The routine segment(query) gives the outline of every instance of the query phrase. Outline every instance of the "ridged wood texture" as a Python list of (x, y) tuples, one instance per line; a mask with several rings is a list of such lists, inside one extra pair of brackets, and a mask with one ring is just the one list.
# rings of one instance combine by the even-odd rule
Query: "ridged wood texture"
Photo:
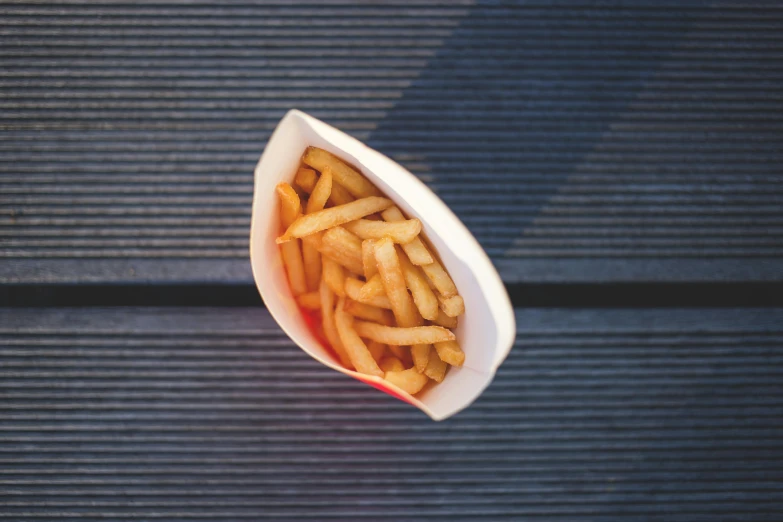
[(435, 424), (412, 407), (321, 366), (292, 345), (263, 309), (0, 309), (0, 520), (232, 521), (241, 520), (552, 520), (680, 521), (779, 520), (783, 509), (783, 310), (583, 310), (518, 310), (518, 341), (490, 388), (471, 408), (446, 421)]
[(386, 2), (360, 5), (346, 2), (270, 3), (31, 3), (0, 3), (0, 280), (23, 282), (71, 281), (252, 282), (247, 256), (253, 167), (276, 123), (290, 107), (302, 109), (339, 127), (402, 163), (429, 184), (462, 218), (489, 252), (507, 282), (783, 280), (783, 176), (780, 171), (783, 130), (783, 10), (779, 3), (636, 2), (565, 4), (557, 2)]

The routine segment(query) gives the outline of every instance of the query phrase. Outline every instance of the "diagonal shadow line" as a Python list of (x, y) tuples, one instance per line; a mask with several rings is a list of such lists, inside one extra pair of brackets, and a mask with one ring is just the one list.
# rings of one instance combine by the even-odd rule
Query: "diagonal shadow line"
[(495, 261), (507, 257), (515, 239), (520, 238), (569, 177), (597, 146), (612, 123), (635, 98), (688, 31), (697, 13), (684, 10), (673, 19), (636, 17), (632, 9), (545, 9), (508, 6), (482, 0), (466, 15), (435, 56), (371, 134), (367, 143), (394, 158), (422, 179), (459, 215)]

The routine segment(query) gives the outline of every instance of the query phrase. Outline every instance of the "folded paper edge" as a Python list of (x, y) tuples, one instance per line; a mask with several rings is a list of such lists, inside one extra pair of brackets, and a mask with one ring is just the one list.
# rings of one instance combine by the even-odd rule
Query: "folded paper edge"
[[(391, 388), (398, 394), (405, 397), (405, 401), (418, 408), (433, 420), (438, 421), (444, 420), (467, 408), (475, 402), (492, 382), (499, 367), (509, 354), (516, 336), (516, 328), (515, 319), (509, 296), (501, 279), (490, 259), (473, 235), (448, 206), (435, 196), (435, 197), (448, 213), (450, 221), (460, 229), (460, 233), (475, 245), (474, 254), (470, 256), (470, 264), (478, 263), (485, 276), (490, 275), (490, 284), (495, 287), (490, 289), (498, 295), (502, 295), (505, 299), (492, 299), (487, 301), (491, 309), (493, 317), (502, 317), (499, 325), (496, 346), (499, 350), (490, 367), (485, 369), (466, 367), (464, 369), (483, 376), (481, 386), (472, 391), (461, 403), (442, 412), (436, 412), (420, 400), (381, 378), (365, 375), (345, 368), (333, 361), (324, 359), (303, 346), (299, 339), (293, 339), (299, 347), (314, 359), (332, 369), (366, 383), (373, 382), (384, 388)], [(267, 142), (272, 143), (276, 136), (284, 127), (297, 121), (307, 125), (315, 132), (322, 135), (317, 127), (323, 127), (346, 138), (378, 160), (390, 163), (409, 174), (413, 180), (429, 192), (430, 190), (423, 182), (397, 162), (342, 131), (297, 109), (291, 109), (282, 118)], [(262, 276), (260, 262), (253, 254), (253, 240), (257, 233), (261, 211), (258, 207), (258, 179), (261, 173), (260, 168), (269, 149), (267, 145), (254, 168), (254, 189), (251, 218), (249, 251), (253, 276), (262, 299), (267, 299), (258, 282)], [(350, 155), (353, 160), (373, 175), (377, 169)], [(280, 324), (273, 311), (267, 306), (270, 315)], [(483, 280), (480, 285), (487, 290)], [(509, 328), (499, 328), (505, 324)], [(467, 257), (460, 255), (463, 260)], [(295, 337), (288, 332), (288, 336)]]

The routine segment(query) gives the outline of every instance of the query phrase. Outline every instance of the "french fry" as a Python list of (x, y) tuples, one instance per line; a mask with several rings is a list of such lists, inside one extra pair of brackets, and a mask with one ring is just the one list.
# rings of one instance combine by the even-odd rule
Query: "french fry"
[[(322, 269), (321, 262), (321, 255), (316, 245), (320, 238), (320, 234), (314, 234), (302, 240), (302, 252), (304, 265), (305, 277), (308, 290), (313, 291), (318, 289), (320, 282)], [(310, 203), (309, 201), (307, 207), (309, 213)]]
[(346, 295), (345, 288), (345, 274), (342, 266), (335, 261), (328, 257), (324, 256), (322, 257), (323, 279), (325, 282), (334, 293), (340, 297), (344, 297)]
[(397, 222), (374, 221), (367, 219), (360, 219), (344, 224), (345, 228), (362, 239), (381, 239), (387, 236), (396, 243), (408, 243), (414, 240), (421, 231), (421, 222), (417, 219), (413, 219)]
[(466, 358), (450, 329), (458, 326), (458, 316), (465, 312), (465, 303), (432, 247), (421, 237), (422, 223), (417, 219), (406, 219), (402, 212), (356, 169), (323, 149), (308, 147), (302, 157), (305, 166), (297, 170), (293, 184), (279, 183), (276, 188), (280, 202), (280, 221), (284, 231), (277, 239), (292, 291), (299, 306), (307, 310), (320, 310), (322, 321), (316, 328), (328, 341), (343, 366), (365, 374), (382, 377), (408, 393), (416, 394), (430, 381), (443, 382), (449, 365), (461, 366)]
[(355, 317), (360, 318), (379, 323), (380, 324), (389, 326), (393, 324), (393, 317), (389, 310), (377, 307), (357, 301), (349, 299), (346, 301), (345, 308), (346, 312)]
[(349, 258), (360, 267), (357, 274), (363, 274), (362, 251), (361, 240), (341, 226), (336, 226), (325, 232), (322, 239), (324, 246), (336, 252), (339, 252), (341, 256)]
[(287, 229), (301, 214), (302, 210), (300, 198), (294, 189), (287, 183), (281, 182), (276, 187), (276, 191), (279, 197), (281, 205), (280, 215), (282, 227)]
[(453, 281), (440, 263), (436, 259), (433, 263), (420, 266), (428, 278), (441, 295), (447, 298), (451, 297), (457, 294), (457, 289)]
[(301, 248), (299, 240), (295, 240), (287, 243), (281, 246), (281, 255), (288, 277), (292, 293), (295, 297), (307, 292), (308, 290), (304, 268)]
[(430, 344), (416, 344), (411, 346), (411, 353), (414, 366), (419, 373), (423, 373), (427, 366), (430, 358), (431, 346)]
[(319, 232), (314, 234), (306, 236), (302, 238), (302, 242), (309, 244), (316, 250), (320, 251), (322, 247), (322, 240), (323, 232)]
[(385, 296), (385, 291), (380, 274), (376, 274), (364, 284), (361, 290), (360, 297), (363, 301), (378, 296)]
[(344, 255), (341, 252), (333, 250), (331, 247), (325, 246), (321, 248), (321, 252), (326, 257), (328, 257), (336, 262), (346, 270), (348, 274), (357, 277), (360, 270), (357, 272), (358, 267), (355, 259)]
[(426, 375), (418, 373), (415, 368), (402, 371), (387, 371), (384, 377), (387, 381), (408, 393), (412, 395), (418, 393), (427, 383), (429, 379)]
[[(285, 269), (288, 275), (289, 283), (294, 297), (307, 292), (307, 284), (301, 248), (299, 241), (292, 241), (286, 246), (281, 249), (281, 255)], [(281, 223), (284, 228), (289, 226), (301, 214), (301, 202), (299, 196), (288, 183), (279, 183), (276, 187), (276, 191), (280, 200), (280, 213)]]
[(361, 299), (361, 291), (364, 285), (361, 281), (352, 277), (347, 277), (345, 280), (345, 293), (350, 299), (381, 308), (390, 309), (392, 308), (390, 301), (386, 295), (376, 296), (369, 299)]
[(418, 237), (409, 243), (402, 245), (404, 250), (413, 264), (421, 266), (427, 264), (425, 261), (430, 261), (430, 264), (434, 259), (427, 249), (424, 245), (421, 239)]
[(446, 315), (452, 317), (457, 317), (465, 312), (464, 299), (460, 295), (456, 295), (446, 298), (441, 295), (438, 295), (439, 305)]
[(303, 308), (311, 310), (320, 310), (321, 304), (321, 300), (319, 291), (315, 291), (302, 294), (296, 297), (297, 304)]
[(413, 265), (399, 246), (397, 252), (400, 265), (407, 286), (410, 290), (415, 304), (419, 311), (422, 317), (428, 320), (435, 320), (438, 316), (439, 306), (438, 299), (428, 285), (426, 278), (420, 267)]
[[(432, 264), (435, 260), (420, 238), (417, 237), (410, 242), (402, 245), (405, 252), (413, 264), (419, 265)], [(381, 215), (386, 222), (397, 222), (404, 221), (405, 218), (401, 211), (395, 205), (382, 212)]]
[(322, 173), (314, 187), (307, 202), (306, 211), (307, 214), (312, 214), (315, 212), (323, 210), (332, 189), (332, 176), (331, 169), (327, 168)]
[(284, 234), (275, 240), (279, 244), (295, 238), (299, 238), (350, 222), (386, 208), (393, 203), (387, 198), (372, 196), (348, 203), (302, 216), (295, 220), (287, 229)]
[(306, 168), (300, 168), (295, 175), (294, 183), (307, 193), (310, 194), (313, 190), (319, 177), (314, 170)]
[(404, 364), (405, 368), (411, 367), (412, 363), (412, 357), (410, 351), (410, 347), (404, 346), (396, 346), (389, 345), (388, 348), (390, 352)]
[(430, 350), (428, 363), (424, 370), (424, 374), (431, 379), (439, 383), (443, 381), (448, 367), (447, 363), (441, 360), (435, 350)]
[(350, 370), (354, 369), (353, 364), (344, 347), (340, 339), (336, 326), (334, 313), (335, 299), (334, 294), (323, 279), (319, 286), (319, 291), (322, 316), (322, 328), (326, 338), (338, 357), (343, 366)]
[(364, 271), (365, 280), (369, 281), (372, 277), (378, 273), (377, 264), (374, 255), (374, 245), (375, 241), (371, 239), (367, 239), (361, 242), (362, 260)]
[[(376, 260), (386, 294), (391, 304), (398, 325), (405, 327), (412, 327), (418, 325), (417, 315), (414, 311), (414, 303), (407, 289), (400, 264), (394, 245), (390, 239), (385, 238), (376, 242), (374, 249)], [(414, 343), (402, 343), (406, 344), (416, 344)]]
[(366, 345), (372, 356), (375, 361), (379, 363), (385, 354), (386, 348), (385, 344), (370, 340)]
[(355, 321), (353, 327), (360, 337), (375, 340), (387, 344), (401, 346), (420, 344), (431, 344), (456, 339), (455, 335), (450, 331), (444, 328), (436, 326), (402, 327), (392, 327), (364, 321)]
[(330, 153), (322, 149), (314, 147), (308, 147), (305, 152), (302, 159), (304, 163), (322, 172), (327, 166), (332, 169), (335, 181), (347, 189), (350, 193), (358, 198), (362, 198), (370, 196), (380, 196), (380, 191), (362, 175), (354, 169)]
[(359, 275), (363, 270), (360, 257), (357, 257), (356, 253), (344, 248), (345, 245), (339, 243), (340, 240), (332, 237), (329, 242), (323, 240), (320, 250), (321, 253), (335, 261), (352, 273)]
[[(314, 170), (300, 167), (295, 178), (295, 184), (302, 189), (305, 193), (310, 194), (313, 190), (318, 180), (318, 175)], [(327, 202), (333, 206), (342, 205), (356, 200), (344, 187), (333, 183), (330, 194)]]
[(458, 320), (457, 317), (451, 317), (447, 315), (439, 307), (437, 319), (433, 320), (433, 324), (447, 328), (452, 329), (456, 328), (458, 324)]
[[(302, 251), (304, 262), (304, 267), (307, 286), (309, 290), (317, 290), (320, 284), (322, 268), (320, 250), (319, 252), (320, 238), (321, 234), (314, 234), (302, 239)], [(318, 202), (323, 198), (323, 193), (331, 183), (329, 177), (318, 179), (314, 171), (307, 169), (300, 169), (295, 180), (299, 185), (308, 184), (311, 178), (316, 181), (310, 188), (311, 196), (306, 205), (306, 212), (311, 213), (322, 209), (323, 205)]]
[(448, 341), (435, 343), (434, 346), (439, 358), (443, 361), (453, 366), (462, 366), (466, 356), (455, 339), (454, 341)]
[(413, 310), (413, 314), (415, 317), (415, 325), (417, 326), (421, 326), (425, 324), (425, 323), (417, 308), (414, 305)]
[(337, 206), (346, 204), (356, 200), (343, 186), (342, 186), (333, 182), (332, 189), (329, 199), (329, 203), (333, 206)]
[(384, 377), (384, 372), (379, 367), (372, 355), (353, 327), (354, 319), (344, 310), (345, 298), (339, 297), (338, 304), (335, 313), (335, 322), (340, 339), (351, 361), (358, 372), (375, 376)]
[[(320, 283), (322, 270), (321, 257), (321, 253), (315, 248), (311, 242), (302, 241), (302, 252), (306, 284), (309, 291), (317, 290)], [(295, 243), (293, 241), (289, 243)]]
[(379, 362), (379, 367), (385, 372), (393, 371), (394, 372), (400, 372), (406, 369), (404, 365), (401, 360), (395, 357), (391, 356), (383, 357)]

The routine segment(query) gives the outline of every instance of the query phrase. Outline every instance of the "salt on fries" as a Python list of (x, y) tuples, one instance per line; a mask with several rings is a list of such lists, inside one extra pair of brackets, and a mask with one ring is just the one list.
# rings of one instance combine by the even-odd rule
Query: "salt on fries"
[(449, 274), (421, 235), (422, 225), (418, 219), (408, 218), (366, 178), (356, 169), (327, 151), (309, 146), (302, 156), (302, 165), (294, 175), (293, 185), (281, 182), (276, 189), (280, 202), (281, 236), (276, 239), (294, 297), (303, 310), (320, 313), (320, 329), (342, 365), (368, 375), (380, 377), (407, 393), (416, 395), (430, 382), (439, 383), (445, 379), (449, 366), (463, 366), (465, 357), (452, 330), (465, 310), (465, 304)]

